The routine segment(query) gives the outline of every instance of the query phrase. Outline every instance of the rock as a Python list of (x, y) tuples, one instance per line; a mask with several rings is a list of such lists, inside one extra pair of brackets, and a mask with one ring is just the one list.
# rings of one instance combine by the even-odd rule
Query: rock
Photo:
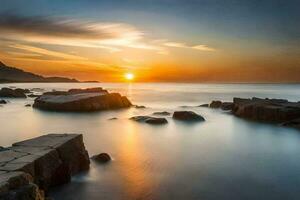
[(133, 116), (135, 117), (131, 117), (130, 119), (138, 122), (141, 122), (149, 124), (158, 125), (165, 124), (169, 122), (164, 118), (160, 118), (147, 116)]
[(91, 159), (97, 162), (104, 163), (109, 162), (111, 159), (110, 155), (106, 153), (100, 153), (100, 154), (92, 156), (92, 157)]
[(221, 109), (224, 110), (232, 110), (233, 106), (233, 103), (231, 102), (222, 102)]
[(232, 111), (234, 115), (244, 118), (254, 120), (265, 122), (280, 123), (280, 124), (294, 120), (300, 118), (300, 103), (294, 102), (288, 102), (287, 100), (279, 99), (266, 99), (254, 98), (250, 99), (234, 98), (234, 103)]
[(26, 98), (26, 96), (23, 89), (14, 89), (6, 88), (2, 88), (0, 91), (0, 97), (15, 98)]
[(138, 109), (145, 109), (146, 107), (142, 105), (135, 105), (134, 107)]
[(30, 174), (22, 172), (7, 172), (1, 171), (0, 174), (0, 199), (3, 200), (44, 200), (44, 192), (41, 190), (39, 188), (34, 182), (33, 184), (33, 178)]
[(117, 93), (109, 93), (105, 90), (97, 88), (92, 88), (90, 89), (72, 89), (66, 92), (62, 91), (46, 92), (41, 96), (35, 99), (33, 107), (44, 110), (56, 111), (69, 112), (87, 112), (104, 110), (124, 108), (130, 107), (132, 105), (130, 101), (125, 97)]
[(156, 115), (167, 116), (171, 115), (171, 113), (164, 111), (162, 112), (154, 112), (153, 115)]
[(192, 111), (175, 111), (173, 114), (173, 119), (184, 121), (191, 121), (189, 122), (198, 121), (205, 121), (205, 119), (200, 115), (199, 115)]
[(30, 94), (26, 96), (32, 98), (40, 97), (42, 95), (34, 94)]
[(31, 104), (26, 104), (25, 107), (31, 107)]
[(209, 104), (202, 104), (197, 107), (209, 107)]
[(15, 92), (23, 93), (26, 94), (32, 92), (28, 89), (24, 89), (19, 88), (15, 89)]
[(0, 104), (7, 104), (7, 101), (3, 100), (0, 100)]
[(0, 171), (11, 172), (23, 172), (29, 174), (33, 177), (33, 182), (38, 185), (40, 189), (47, 190), (49, 187), (65, 183), (70, 181), (72, 175), (85, 170), (89, 169), (89, 157), (83, 143), (82, 135), (76, 134), (49, 134), (21, 142), (16, 143), (2, 151), (0, 151)]
[(217, 100), (216, 101), (212, 101), (209, 106), (211, 108), (220, 108), (222, 104), (222, 102)]
[(119, 118), (114, 117), (112, 118), (107, 119), (109, 120), (117, 120)]

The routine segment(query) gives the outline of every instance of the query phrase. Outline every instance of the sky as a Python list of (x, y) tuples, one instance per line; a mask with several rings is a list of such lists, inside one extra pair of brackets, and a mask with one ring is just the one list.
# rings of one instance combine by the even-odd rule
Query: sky
[(6, 64), (46, 76), (62, 76), (76, 78), (83, 81), (124, 82), (124, 73), (135, 73), (135, 82), (300, 82), (300, 0), (294, 0), (120, 0), (1, 0), (0, 15), (0, 60)]

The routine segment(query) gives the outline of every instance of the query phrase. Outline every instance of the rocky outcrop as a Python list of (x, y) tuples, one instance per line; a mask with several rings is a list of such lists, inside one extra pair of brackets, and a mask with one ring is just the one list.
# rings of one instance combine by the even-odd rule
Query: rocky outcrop
[(173, 114), (173, 119), (184, 121), (191, 122), (198, 122), (205, 121), (205, 119), (200, 115), (199, 115), (192, 111), (175, 111)]
[(146, 107), (147, 106), (139, 105), (134, 105), (134, 108), (139, 109), (145, 109)]
[(197, 107), (209, 107), (209, 104), (202, 104)]
[(282, 99), (262, 99), (253, 97), (252, 99), (234, 98), (234, 105), (232, 110), (233, 114), (239, 117), (260, 121), (265, 122), (270, 122), (283, 124), (287, 125), (297, 123), (292, 121), (300, 118), (300, 102), (290, 102), (286, 100)]
[(72, 89), (68, 91), (62, 91), (46, 92), (41, 96), (35, 99), (33, 107), (44, 110), (56, 111), (73, 112), (87, 112), (104, 110), (124, 108), (129, 107), (133, 104), (124, 96), (122, 96), (118, 93), (109, 93), (101, 88), (90, 88), (88, 89)]
[(169, 122), (164, 118), (160, 118), (147, 116), (133, 116), (135, 117), (131, 117), (130, 119), (138, 122), (141, 122), (149, 124), (158, 125), (165, 124)]
[[(76, 134), (49, 134), (36, 138), (13, 144), (11, 147), (6, 148), (0, 152), (0, 200), (2, 196), (6, 196), (10, 197), (12, 193), (19, 193), (19, 187), (23, 188), (21, 192), (27, 192), (23, 190), (27, 188), (29, 193), (35, 190), (34, 194), (38, 195), (40, 190), (47, 191), (49, 187), (61, 184), (70, 181), (71, 176), (81, 171), (89, 169), (89, 157), (87, 152), (84, 147), (82, 135)], [(15, 183), (14, 179), (18, 179), (20, 175), (28, 177), (23, 185), (10, 187), (10, 185)], [(17, 188), (18, 192), (12, 192)], [(40, 199), (38, 198), (26, 198), (29, 199)], [(11, 184), (9, 180), (13, 180)], [(8, 175), (9, 179), (6, 178)]]
[(106, 153), (100, 153), (100, 154), (92, 156), (91, 159), (99, 163), (105, 163), (110, 161), (111, 159), (110, 155)]
[(2, 88), (0, 91), (0, 97), (13, 98), (26, 98), (26, 93), (25, 95), (26, 90), (20, 89), (3, 88)]

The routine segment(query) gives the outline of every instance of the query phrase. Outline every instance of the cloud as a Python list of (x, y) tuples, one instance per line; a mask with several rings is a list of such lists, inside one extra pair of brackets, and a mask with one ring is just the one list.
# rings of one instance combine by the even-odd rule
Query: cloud
[(10, 47), (27, 51), (35, 53), (44, 55), (51, 56), (64, 59), (71, 60), (86, 60), (86, 58), (69, 54), (59, 52), (55, 51), (52, 51), (41, 48), (36, 47), (27, 45), (15, 44), (14, 45), (10, 45)]
[(176, 42), (166, 42), (165, 41), (164, 46), (172, 47), (181, 48), (187, 48), (203, 51), (216, 51), (216, 49), (211, 47), (206, 46), (208, 45), (203, 45), (203, 44), (201, 45), (189, 46), (184, 43)]

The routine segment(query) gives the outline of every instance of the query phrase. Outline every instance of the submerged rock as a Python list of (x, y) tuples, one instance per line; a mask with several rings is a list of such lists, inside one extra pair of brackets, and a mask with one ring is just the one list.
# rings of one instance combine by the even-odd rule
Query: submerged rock
[(0, 97), (15, 98), (26, 98), (25, 90), (21, 89), (16, 89), (6, 88), (2, 88), (0, 91)]
[(91, 159), (97, 162), (104, 163), (109, 162), (111, 159), (110, 155), (106, 153), (100, 153), (100, 154), (92, 156)]
[(87, 112), (104, 110), (124, 108), (129, 107), (133, 104), (124, 96), (122, 96), (118, 93), (109, 93), (101, 88), (89, 88), (87, 89), (72, 89), (68, 91), (60, 91), (46, 92), (41, 96), (35, 99), (33, 107), (45, 110), (57, 111), (74, 112)]
[(209, 107), (209, 104), (202, 104), (197, 107)]
[(156, 125), (165, 124), (169, 122), (164, 118), (160, 118), (147, 116), (133, 116), (135, 117), (131, 117), (130, 119), (135, 121), (140, 122)]
[(146, 106), (140, 105), (135, 105), (134, 107), (138, 109), (142, 109), (146, 108)]
[(34, 94), (30, 94), (26, 96), (32, 98), (40, 97), (42, 95)]
[(115, 117), (111, 117), (113, 118), (109, 118), (108, 120), (117, 120), (119, 118)]
[(192, 111), (175, 111), (173, 115), (173, 119), (184, 121), (191, 121), (189, 122), (198, 121), (205, 121), (205, 119), (200, 115), (199, 115)]
[(234, 115), (244, 118), (265, 122), (282, 123), (288, 125), (290, 121), (300, 118), (300, 103), (296, 102), (289, 102), (283, 99), (262, 99), (253, 97), (252, 99), (234, 98), (234, 103), (232, 111)]
[(0, 100), (0, 104), (7, 104), (7, 101), (3, 100)]
[(153, 115), (156, 115), (167, 116), (171, 115), (171, 113), (164, 111), (160, 112), (154, 112)]
[(211, 108), (220, 108), (222, 104), (222, 102), (218, 100), (214, 101), (212, 101), (209, 106)]
[(26, 104), (25, 107), (31, 107), (31, 104)]

